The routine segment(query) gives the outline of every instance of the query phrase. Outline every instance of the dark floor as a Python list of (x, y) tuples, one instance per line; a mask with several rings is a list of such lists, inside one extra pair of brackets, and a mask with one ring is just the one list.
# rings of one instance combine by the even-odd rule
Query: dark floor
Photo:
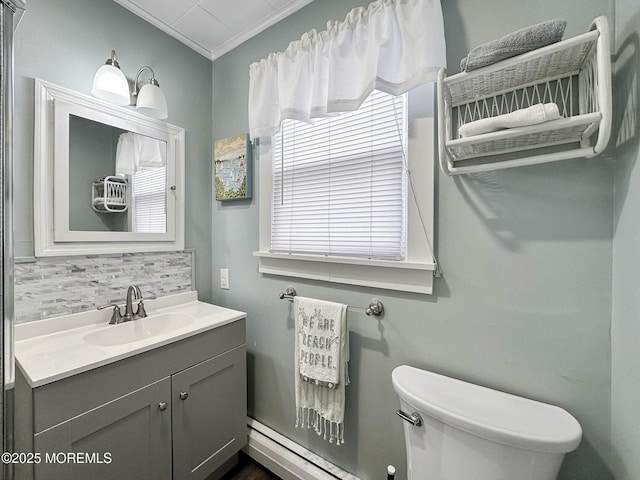
[(221, 480), (281, 480), (280, 478), (264, 468), (245, 455), (241, 453), (239, 464), (224, 476)]

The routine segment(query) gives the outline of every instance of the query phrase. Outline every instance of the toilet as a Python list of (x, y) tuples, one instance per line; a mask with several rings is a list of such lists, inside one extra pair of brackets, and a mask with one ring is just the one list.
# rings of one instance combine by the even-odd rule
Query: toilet
[(393, 386), (400, 399), (401, 408), (397, 413), (403, 420), (407, 460), (408, 480), (552, 480), (556, 478), (565, 454), (576, 449), (580, 442), (582, 434), (581, 426), (573, 416), (561, 408), (465, 382), (403, 364), (392, 371)]

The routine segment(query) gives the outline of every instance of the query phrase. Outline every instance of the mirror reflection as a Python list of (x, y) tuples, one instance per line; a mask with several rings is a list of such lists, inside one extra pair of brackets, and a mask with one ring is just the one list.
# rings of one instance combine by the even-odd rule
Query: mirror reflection
[(70, 114), (69, 119), (69, 231), (98, 231), (149, 233), (165, 233), (167, 229), (166, 181), (167, 145), (164, 141)]
[(185, 132), (183, 128), (163, 122), (36, 78), (34, 138), (34, 243), (36, 256), (54, 256), (180, 250), (184, 249), (184, 218)]

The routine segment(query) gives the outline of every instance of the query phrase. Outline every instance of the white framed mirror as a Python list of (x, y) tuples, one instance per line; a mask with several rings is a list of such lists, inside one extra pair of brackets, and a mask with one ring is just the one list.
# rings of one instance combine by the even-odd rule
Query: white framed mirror
[(184, 219), (185, 129), (140, 114), (128, 108), (115, 106), (105, 101), (35, 78), (34, 173), (34, 235), (36, 256), (49, 256), (179, 250), (184, 250)]

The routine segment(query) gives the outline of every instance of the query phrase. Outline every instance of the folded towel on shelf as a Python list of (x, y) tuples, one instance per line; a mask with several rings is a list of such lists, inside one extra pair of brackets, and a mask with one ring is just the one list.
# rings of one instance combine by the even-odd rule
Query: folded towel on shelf
[(555, 103), (539, 103), (526, 108), (516, 110), (510, 113), (482, 119), (466, 123), (460, 126), (458, 132), (460, 137), (467, 137), (496, 131), (511, 128), (534, 125), (561, 118), (558, 107)]
[(295, 322), (295, 383), (296, 427), (314, 428), (317, 433), (330, 441), (339, 444), (344, 443), (344, 421), (345, 387), (349, 382), (347, 368), (349, 357), (348, 331), (346, 318), (347, 306), (342, 304), (296, 296), (294, 300)]
[(480, 45), (471, 50), (466, 57), (461, 60), (460, 67), (462, 71), (471, 71), (481, 67), (543, 47), (561, 40), (567, 23), (565, 20), (554, 19), (523, 28), (508, 34), (498, 39)]

